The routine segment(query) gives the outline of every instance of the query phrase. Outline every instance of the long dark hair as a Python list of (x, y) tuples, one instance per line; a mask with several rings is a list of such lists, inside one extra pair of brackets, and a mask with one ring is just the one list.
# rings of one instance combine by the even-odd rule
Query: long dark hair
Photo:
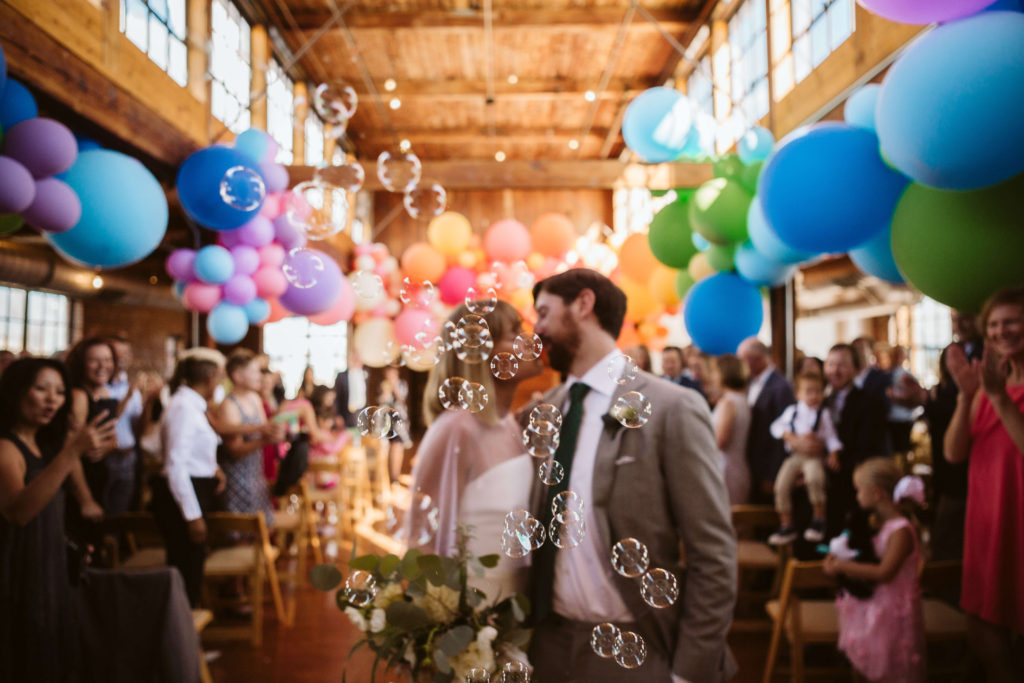
[(48, 424), (41, 427), (37, 432), (36, 441), (42, 451), (53, 455), (63, 447), (69, 429), (70, 393), (68, 374), (63, 364), (52, 359), (31, 357), (14, 361), (5, 370), (0, 378), (0, 434), (11, 432), (22, 419), (21, 404), (23, 399), (44, 369), (52, 369), (60, 375), (67, 393), (64, 403)]
[(187, 356), (178, 360), (173, 374), (168, 384), (172, 395), (182, 385), (192, 387), (207, 381), (217, 373), (219, 369), (218, 363), (211, 359), (197, 356)]
[(75, 344), (68, 353), (66, 358), (67, 366), (67, 376), (65, 380), (67, 389), (84, 387), (85, 381), (85, 358), (88, 350), (96, 346), (106, 346), (111, 352), (114, 363), (114, 370), (116, 374), (117, 360), (117, 353), (109, 339), (100, 337), (91, 337), (82, 340)]

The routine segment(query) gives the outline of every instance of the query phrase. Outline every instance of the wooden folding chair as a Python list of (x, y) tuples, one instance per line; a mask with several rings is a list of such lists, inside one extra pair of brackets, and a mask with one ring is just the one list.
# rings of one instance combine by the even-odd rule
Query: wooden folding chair
[[(262, 514), (210, 513), (206, 518), (208, 537), (212, 543), (222, 542), (220, 546), (210, 552), (205, 563), (205, 577), (206, 581), (228, 578), (242, 577), (248, 579), (248, 589), (251, 594), (252, 619), (249, 627), (211, 627), (206, 631), (209, 637), (236, 637), (240, 634), (248, 633), (254, 647), (262, 643), (263, 595), (263, 583), (265, 579), (269, 581), (276, 612), (281, 624), (288, 625), (275, 564), (279, 551), (271, 544), (266, 523)], [(216, 602), (211, 599), (208, 604)]]
[(200, 666), (200, 679), (201, 683), (214, 683), (211, 675), (201, 643), (201, 639), (203, 631), (213, 618), (212, 612), (206, 609), (192, 609), (193, 624), (196, 633), (200, 640), (199, 660)]
[[(763, 605), (766, 600), (777, 596), (785, 563), (790, 555), (791, 547), (787, 546), (777, 549), (755, 538), (757, 529), (775, 529), (779, 523), (778, 515), (771, 506), (757, 505), (733, 505), (731, 509), (732, 524), (737, 537), (738, 586), (737, 607), (741, 609), (753, 603)], [(732, 630), (743, 631), (751, 630), (755, 631), (770, 630), (770, 622), (763, 619), (752, 619), (736, 618), (733, 622)], [(772, 571), (771, 584), (767, 590), (750, 588), (751, 581), (756, 575)]]
[(166, 552), (162, 535), (154, 518), (147, 512), (127, 512), (105, 517), (100, 524), (104, 539), (104, 544), (110, 555), (113, 568), (152, 568), (166, 565)]
[(804, 667), (804, 645), (816, 643), (836, 643), (838, 639), (838, 620), (834, 600), (804, 600), (799, 597), (798, 591), (819, 588), (835, 588), (835, 580), (823, 574), (823, 561), (806, 562), (790, 559), (786, 566), (778, 599), (769, 601), (766, 605), (766, 610), (773, 622), (772, 637), (763, 676), (763, 683), (770, 683), (774, 670), (783, 632), (790, 644), (790, 667), (791, 681), (798, 683), (803, 681), (805, 673), (834, 673), (839, 670), (811, 671)]
[[(923, 596), (922, 605), (926, 645), (931, 646), (947, 646), (953, 643), (966, 643), (967, 633), (967, 618), (965, 614), (937, 596), (955, 594), (960, 585), (962, 576), (962, 562), (958, 560), (924, 562), (921, 567), (919, 580)], [(940, 675), (943, 681), (963, 674), (963, 662), (955, 666), (940, 668), (931, 663), (937, 660), (930, 657), (928, 672), (930, 676)]]
[[(296, 606), (296, 592), (306, 579), (306, 565), (309, 548), (312, 547), (315, 563), (324, 563), (320, 539), (317, 530), (317, 523), (308, 487), (305, 481), (301, 481), (280, 499), (280, 509), (274, 514), (273, 539), (280, 556), (284, 556), (292, 571), (278, 573), (280, 580), (289, 582), (292, 597), (287, 608), (287, 624), (293, 626)], [(293, 562), (288, 555), (293, 543), (298, 553)]]

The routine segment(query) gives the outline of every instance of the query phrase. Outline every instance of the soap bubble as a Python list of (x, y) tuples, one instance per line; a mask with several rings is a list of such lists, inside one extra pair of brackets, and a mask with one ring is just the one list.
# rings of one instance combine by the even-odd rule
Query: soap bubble
[(287, 218), (293, 226), (310, 240), (321, 240), (326, 239), (342, 231), (348, 223), (348, 199), (345, 191), (341, 188), (312, 181), (297, 184), (292, 190), (287, 212)]
[(480, 315), (470, 313), (465, 315), (460, 318), (457, 324), (457, 341), (461, 344), (477, 345), (484, 332), (489, 333), (489, 327), (485, 319)]
[(679, 595), (679, 589), (678, 582), (674, 574), (664, 569), (658, 568), (646, 572), (641, 581), (641, 598), (650, 606), (656, 608), (665, 608), (675, 603)]
[(552, 422), (538, 421), (529, 425), (523, 432), (523, 444), (530, 455), (536, 458), (547, 458), (554, 454), (560, 442), (560, 436), (559, 429)]
[(617, 650), (614, 656), (616, 663), (620, 666), (626, 669), (634, 669), (640, 667), (645, 661), (647, 654), (646, 644), (642, 636), (634, 632), (627, 632), (621, 633), (617, 643)]
[(627, 578), (635, 578), (647, 571), (649, 563), (649, 554), (646, 545), (634, 538), (625, 538), (616, 543), (612, 550), (611, 561), (614, 570), (619, 574)]
[(518, 361), (510, 352), (500, 352), (493, 355), (490, 361), (490, 369), (493, 376), (500, 380), (508, 380), (514, 378), (518, 370)]
[(351, 119), (355, 112), (358, 104), (358, 96), (354, 88), (343, 80), (319, 84), (313, 93), (313, 107), (323, 120), (329, 123), (345, 125)]
[(366, 571), (360, 570), (353, 571), (346, 579), (344, 590), (344, 598), (352, 605), (358, 607), (364, 607), (370, 604), (376, 597), (378, 590), (376, 580), (372, 574)]
[(360, 432), (364, 436), (373, 436), (379, 438), (385, 438), (390, 431), (392, 426), (391, 417), (391, 412), (388, 407), (376, 406), (367, 406), (360, 411), (357, 417), (357, 426)]
[(475, 287), (470, 287), (467, 291), (465, 299), (466, 306), (470, 313), (485, 315), (493, 311), (497, 304), (497, 293), (493, 287), (485, 289), (482, 288), (478, 291)]
[(487, 359), (493, 349), (493, 340), (485, 319), (478, 315), (472, 314), (467, 314), (460, 319), (457, 325), (455, 350), (458, 358), (463, 361), (472, 363), (481, 362)]
[(551, 403), (542, 403), (535, 406), (531, 411), (529, 415), (529, 424), (533, 424), (537, 422), (549, 422), (553, 424), (557, 430), (562, 426), (562, 415), (559, 409)]
[(619, 397), (614, 403), (610, 412), (622, 425), (628, 428), (638, 428), (647, 423), (652, 413), (651, 403), (643, 393), (635, 391), (630, 391)]
[(620, 639), (621, 633), (620, 629), (611, 623), (606, 622), (597, 625), (592, 629), (591, 636), (591, 646), (593, 651), (599, 656), (603, 658), (611, 658), (617, 653), (620, 646)]
[(537, 334), (531, 333), (524, 333), (517, 336), (513, 343), (513, 351), (520, 360), (529, 361), (539, 358), (543, 349), (543, 344), (541, 339)]
[(490, 683), (490, 675), (486, 668), (478, 667), (474, 667), (467, 672), (465, 676), (465, 683)]
[(607, 368), (609, 377), (617, 384), (624, 385), (636, 379), (639, 369), (636, 362), (629, 355), (618, 353), (610, 359)]
[(459, 397), (459, 407), (471, 413), (477, 413), (483, 410), (488, 401), (488, 396), (485, 388), (479, 383), (465, 381), (460, 388)]
[(422, 171), (422, 166), (418, 157), (411, 153), (393, 153), (385, 151), (378, 156), (377, 163), (377, 175), (383, 186), (390, 192), (405, 192), (413, 188), (419, 182)]
[(229, 206), (235, 209), (246, 212), (254, 210), (260, 206), (266, 195), (266, 187), (262, 176), (253, 169), (240, 165), (229, 168), (225, 173), (220, 183), (219, 190), (222, 200)]
[(561, 463), (552, 459), (541, 463), (538, 470), (538, 476), (542, 483), (548, 486), (553, 486), (559, 484), (564, 478), (564, 469)]
[(383, 293), (384, 287), (383, 281), (381, 277), (372, 271), (366, 270), (358, 270), (350, 276), (350, 283), (354, 291), (358, 297), (371, 300), (377, 298)]
[(496, 683), (530, 683), (530, 673), (529, 666), (518, 660), (512, 659), (504, 664), (499, 676)]
[(421, 546), (430, 542), (437, 532), (439, 525), (439, 516), (440, 512), (438, 507), (429, 495), (420, 491), (414, 491), (411, 497), (408, 514), (411, 515), (411, 520), (407, 528), (408, 536), (405, 540), (411, 546)]
[(314, 172), (313, 180), (321, 184), (339, 188), (348, 192), (358, 192), (362, 187), (365, 181), (365, 169), (357, 162), (353, 161), (334, 166), (330, 166), (318, 169)]
[(440, 184), (432, 183), (430, 184), (418, 184), (404, 193), (403, 204), (409, 216), (415, 219), (430, 219), (440, 215), (445, 211), (447, 204), (447, 195), (445, 190)]
[(460, 408), (460, 396), (463, 386), (467, 383), (465, 379), (458, 377), (451, 377), (444, 380), (440, 385), (438, 389), (438, 397), (442, 407), (448, 410), (455, 410)]
[(319, 280), (320, 274), (325, 270), (325, 265), (320, 255), (315, 251), (304, 248), (295, 248), (289, 252), (282, 266), (282, 271), (287, 281), (293, 286), (300, 289), (306, 289), (315, 286)]
[(441, 344), (440, 351), (449, 351), (455, 348), (457, 344), (458, 332), (458, 328), (454, 322), (447, 320), (441, 326), (439, 333)]
[(585, 525), (582, 513), (571, 509), (565, 509), (554, 515), (549, 526), (548, 535), (552, 543), (560, 549), (569, 549), (577, 547), (582, 541), (585, 535)]
[(560, 512), (573, 511), (582, 514), (584, 508), (584, 504), (582, 499), (575, 491), (567, 490), (557, 494), (553, 499), (551, 505), (552, 515), (557, 516)]
[(524, 544), (517, 535), (505, 529), (500, 538), (500, 547), (503, 554), (512, 559), (519, 559), (524, 557), (530, 553), (532, 549), (528, 544)]
[(545, 530), (543, 524), (525, 509), (518, 509), (510, 512), (505, 516), (504, 532), (503, 536), (509, 536), (509, 544), (514, 550), (526, 549), (522, 556), (541, 547), (545, 539)]
[(384, 406), (383, 409), (388, 411), (390, 418), (390, 427), (383, 438), (390, 440), (396, 438), (402, 439), (408, 437), (409, 432), (406, 418), (397, 410)]
[(432, 304), (436, 299), (437, 294), (435, 285), (429, 281), (425, 280), (418, 283), (413, 282), (407, 277), (403, 279), (399, 295), (400, 300), (405, 304), (409, 304), (415, 302), (415, 306), (426, 307)]

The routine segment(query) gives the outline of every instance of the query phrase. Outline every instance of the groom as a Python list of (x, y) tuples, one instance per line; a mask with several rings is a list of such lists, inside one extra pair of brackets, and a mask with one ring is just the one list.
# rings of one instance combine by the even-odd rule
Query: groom
[[(542, 339), (551, 366), (568, 379), (545, 398), (563, 412), (561, 442), (555, 456), (566, 472), (562, 485), (550, 488), (535, 481), (530, 504), (538, 519), (548, 524), (553, 494), (568, 487), (583, 499), (586, 535), (577, 547), (560, 550), (548, 541), (533, 555), (530, 593), (535, 625), (530, 651), (537, 683), (593, 683), (637, 681), (662, 683), (726, 681), (737, 669), (725, 642), (735, 601), (736, 551), (723, 475), (707, 405), (699, 394), (644, 372), (622, 386), (609, 375), (608, 364), (618, 353), (615, 343), (626, 309), (626, 295), (606, 277), (589, 269), (573, 269), (538, 282), (533, 291), (537, 320), (535, 331)], [(641, 597), (641, 580), (624, 578), (613, 571), (610, 559), (613, 545), (628, 536), (643, 542), (649, 551), (650, 567), (667, 569), (679, 579), (679, 597), (673, 605), (660, 609), (649, 607)], [(631, 671), (595, 654), (590, 647), (591, 628), (604, 621), (640, 634), (647, 644), (647, 657), (643, 665)], [(650, 421), (637, 429), (625, 428), (607, 414), (616, 398), (629, 391), (642, 392), (652, 404)]]

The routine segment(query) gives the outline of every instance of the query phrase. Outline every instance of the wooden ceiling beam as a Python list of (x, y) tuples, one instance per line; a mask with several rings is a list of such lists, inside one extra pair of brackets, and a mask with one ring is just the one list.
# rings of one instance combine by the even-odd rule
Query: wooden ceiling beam
[[(395, 130), (401, 138), (407, 139), (412, 143), (414, 150), (417, 143), (463, 145), (487, 145), (493, 141), (488, 127), (470, 127), (459, 129), (409, 129), (398, 126)], [(567, 129), (521, 128), (499, 128), (494, 128), (493, 143), (497, 144), (511, 140), (517, 142), (542, 142), (547, 140), (564, 141), (581, 138), (581, 130), (577, 128)], [(387, 130), (372, 130), (365, 133), (350, 131), (349, 136), (358, 146), (388, 147), (393, 145), (393, 138)], [(608, 133), (608, 129), (597, 128), (590, 131), (587, 137), (604, 139)]]
[[(378, 90), (382, 98), (433, 97), (458, 97), (465, 96), (484, 97), (487, 86), (485, 79), (459, 80), (397, 81), (394, 91), (388, 92), (378, 85)], [(494, 83), (495, 95), (506, 97), (543, 95), (554, 96), (577, 96), (582, 98), (587, 91), (596, 91), (597, 79), (581, 80), (558, 78), (522, 79), (513, 84), (501, 78)], [(643, 91), (658, 84), (653, 77), (611, 78), (603, 96), (615, 97), (624, 91)], [(354, 80), (349, 82), (360, 96), (368, 96), (368, 90), (363, 82)]]
[[(707, 22), (713, 10), (718, 5), (718, 0), (704, 0), (704, 3), (696, 14), (691, 24), (683, 30), (679, 42), (684, 48), (688, 48), (701, 26)], [(677, 69), (684, 56), (673, 49), (663, 67), (658, 78), (658, 82), (662, 83), (675, 77)], [(672, 29), (659, 21), (660, 25), (669, 33), (673, 33)], [(651, 13), (656, 20), (657, 16)]]
[[(713, 178), (711, 164), (687, 163), (670, 163), (653, 165), (627, 164), (617, 160), (527, 161), (458, 160), (454, 161), (425, 161), (423, 168), (423, 176), (439, 183), (448, 190), (497, 189), (613, 189), (626, 186), (626, 177), (651, 189), (670, 189), (680, 187), (696, 187)], [(362, 161), (366, 178), (364, 189), (375, 191), (384, 189), (377, 178), (375, 161)], [(292, 184), (310, 180), (316, 168), (306, 166), (291, 166), (289, 170)]]
[[(358, 8), (345, 12), (343, 18), (346, 25), (354, 31), (380, 29), (452, 29), (483, 28), (484, 11), (472, 9), (448, 11), (440, 10), (390, 11), (386, 9), (372, 10), (368, 8)], [(563, 29), (570, 26), (589, 28), (604, 26), (615, 28), (621, 21), (625, 10), (620, 8), (567, 8), (563, 9), (529, 9), (525, 10), (497, 9), (493, 10), (493, 21), (495, 29), (510, 28), (542, 28)], [(324, 25), (331, 17), (331, 12), (324, 8), (304, 10), (293, 9), (291, 13), (299, 30), (314, 30)], [(649, 10), (668, 30), (679, 31), (684, 30), (694, 18), (689, 13), (670, 10)]]

